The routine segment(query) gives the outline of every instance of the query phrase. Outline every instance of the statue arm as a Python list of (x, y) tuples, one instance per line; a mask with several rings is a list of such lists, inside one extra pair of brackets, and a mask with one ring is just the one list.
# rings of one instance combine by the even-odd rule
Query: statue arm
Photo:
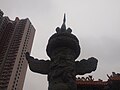
[(35, 59), (31, 56), (30, 56), (28, 52), (24, 55), (26, 55), (26, 58), (28, 62), (30, 70), (34, 72), (44, 74), (48, 74), (49, 70), (50, 62), (49, 60), (45, 61), (46, 60), (41, 60)]
[(82, 75), (87, 73), (91, 73), (91, 72), (96, 70), (98, 61), (96, 58), (93, 57), (89, 58), (87, 59), (89, 60), (83, 59), (81, 61), (77, 61), (75, 62), (76, 66), (75, 69), (76, 67), (76, 75)]

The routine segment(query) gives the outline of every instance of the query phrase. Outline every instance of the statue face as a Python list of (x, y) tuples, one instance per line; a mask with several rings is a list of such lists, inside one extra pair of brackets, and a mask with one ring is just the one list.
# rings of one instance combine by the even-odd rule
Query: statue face
[(62, 59), (62, 58), (65, 59), (69, 59), (74, 60), (75, 58), (74, 59), (75, 55), (74, 49), (73, 51), (72, 49), (65, 47), (61, 47), (63, 48), (59, 48), (53, 51), (52, 54), (53, 58), (58, 58), (58, 57)]

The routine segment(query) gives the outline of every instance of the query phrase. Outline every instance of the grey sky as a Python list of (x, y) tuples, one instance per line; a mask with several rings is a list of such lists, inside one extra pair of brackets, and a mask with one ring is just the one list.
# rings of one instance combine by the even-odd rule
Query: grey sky
[[(119, 72), (120, 72), (120, 20), (120, 0), (1, 0), (0, 5), (0, 9), (4, 11), (5, 15), (11, 17), (9, 18), (14, 20), (16, 16), (17, 17), (21, 18), (19, 19), (25, 18), (29, 18), (32, 23), (36, 29), (36, 33), (35, 35), (34, 42), (31, 55), (37, 58), (42, 59), (49, 59), (49, 58), (46, 53), (46, 47), (48, 39), (55, 31), (56, 26), (61, 26), (63, 17), (63, 13), (67, 13), (67, 26), (72, 28), (73, 32), (78, 38), (80, 41), (80, 43), (82, 51), (80, 57), (76, 60), (81, 60), (82, 58), (86, 58), (86, 59), (92, 56), (94, 56), (99, 59), (98, 67), (96, 71), (90, 74), (91, 75), (96, 79), (100, 78), (104, 80), (108, 80), (106, 74), (111, 74), (112, 71)], [(46, 76), (31, 72), (28, 67), (28, 69), (24, 86), (24, 90), (47, 90), (47, 78)]]

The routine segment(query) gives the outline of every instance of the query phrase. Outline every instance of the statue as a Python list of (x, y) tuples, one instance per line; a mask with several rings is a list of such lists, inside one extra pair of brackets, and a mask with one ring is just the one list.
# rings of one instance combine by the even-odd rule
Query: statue
[(51, 36), (48, 42), (48, 44), (46, 50), (47, 54), (50, 58), (50, 60), (41, 60), (35, 59), (31, 56), (30, 56), (28, 52), (26, 54), (26, 58), (27, 60), (31, 71), (42, 74), (48, 75), (48, 79), (49, 85), (48, 90), (77, 90), (76, 79), (76, 75), (82, 75), (86, 73), (89, 73), (96, 70), (98, 60), (96, 58), (92, 57), (87, 60), (84, 59), (80, 61), (75, 61), (79, 55), (81, 50), (80, 48), (79, 41), (75, 35), (71, 34), (72, 30), (70, 28), (66, 29), (65, 21), (66, 21), (65, 15), (64, 14), (64, 19), (61, 28), (57, 27), (56, 29), (56, 33)]

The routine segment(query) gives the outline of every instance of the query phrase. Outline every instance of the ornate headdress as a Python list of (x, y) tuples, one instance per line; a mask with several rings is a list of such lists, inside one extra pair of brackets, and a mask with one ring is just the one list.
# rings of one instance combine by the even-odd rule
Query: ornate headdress
[(71, 34), (72, 30), (71, 28), (66, 29), (66, 25), (65, 24), (66, 18), (64, 13), (64, 16), (63, 23), (60, 29), (58, 26), (56, 29), (56, 33), (51, 36), (48, 42), (47, 49), (46, 47), (47, 55), (50, 57), (52, 57), (52, 53), (55, 49), (63, 47), (67, 47), (72, 49), (73, 51), (74, 49), (75, 55), (75, 59), (79, 56), (80, 52), (80, 48), (79, 41), (75, 35)]

